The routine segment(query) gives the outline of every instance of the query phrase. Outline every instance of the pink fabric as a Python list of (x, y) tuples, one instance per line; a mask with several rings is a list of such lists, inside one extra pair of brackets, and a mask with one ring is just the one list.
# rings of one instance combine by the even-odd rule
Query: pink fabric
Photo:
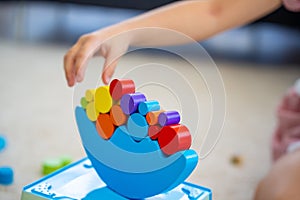
[(283, 3), (286, 8), (291, 11), (296, 12), (300, 11), (300, 0), (283, 0)]
[(285, 95), (280, 103), (278, 107), (277, 113), (277, 117), (278, 123), (275, 131), (273, 135), (272, 144), (273, 159), (274, 161), (286, 153), (287, 147), (292, 143), (296, 141), (300, 141), (300, 96), (291, 88)]

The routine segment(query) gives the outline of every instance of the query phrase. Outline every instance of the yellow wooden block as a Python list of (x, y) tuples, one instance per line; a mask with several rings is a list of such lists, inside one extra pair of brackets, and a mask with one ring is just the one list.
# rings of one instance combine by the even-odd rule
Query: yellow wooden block
[(99, 114), (96, 110), (95, 106), (95, 102), (93, 101), (91, 102), (89, 102), (86, 107), (86, 111), (87, 117), (90, 119), (88, 120), (95, 121), (96, 121), (98, 117)]
[(88, 89), (87, 91), (86, 89), (85, 98), (88, 102), (94, 101), (94, 98), (96, 89)]
[(109, 86), (102, 86), (98, 88), (97, 87), (95, 94), (95, 104), (96, 110), (100, 112), (101, 113), (108, 113), (110, 110), (113, 104), (113, 101), (109, 91)]

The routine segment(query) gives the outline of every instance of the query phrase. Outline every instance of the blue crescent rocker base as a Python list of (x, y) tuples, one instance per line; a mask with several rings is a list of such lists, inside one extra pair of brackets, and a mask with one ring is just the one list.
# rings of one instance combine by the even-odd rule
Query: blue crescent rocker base
[[(87, 157), (81, 160), (67, 166), (35, 182), (24, 187), (23, 190), (21, 200), (44, 200), (48, 199), (61, 200), (73, 200), (77, 199), (90, 200), (125, 200), (128, 199), (110, 190), (106, 185), (99, 177), (92, 166), (90, 161)], [(206, 188), (189, 183), (183, 182), (172, 190), (168, 192), (156, 195), (145, 199), (146, 200), (212, 200), (212, 194), (210, 190)]]
[(196, 152), (192, 150), (188, 150), (166, 157), (160, 150), (158, 144), (146, 137), (142, 142), (136, 142), (131, 139), (124, 126), (117, 129), (111, 139), (111, 141), (107, 141), (101, 138), (97, 132), (94, 123), (89, 120), (81, 107), (76, 107), (76, 119), (83, 145), (92, 164), (96, 171), (103, 181), (107, 184), (109, 188), (125, 197), (136, 199), (140, 199), (153, 196), (168, 191), (172, 189), (184, 181), (190, 174), (196, 166), (198, 159)]

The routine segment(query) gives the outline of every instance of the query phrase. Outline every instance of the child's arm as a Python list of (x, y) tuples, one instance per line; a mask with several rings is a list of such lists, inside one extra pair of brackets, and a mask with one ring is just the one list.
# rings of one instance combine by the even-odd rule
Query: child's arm
[[(248, 23), (278, 8), (281, 4), (281, 0), (199, 0), (197, 1), (183, 1), (171, 4), (151, 11), (123, 22), (91, 33), (83, 36), (76, 43), (67, 53), (64, 58), (64, 66), (67, 80), (69, 86), (73, 86), (77, 82), (82, 82), (88, 59), (96, 55), (104, 56), (105, 60), (102, 77), (103, 82), (107, 84), (112, 75), (117, 64), (116, 58), (126, 52), (127, 48), (131, 45), (141, 46), (146, 45), (156, 46), (165, 45), (172, 45), (184, 43), (186, 42), (178, 38), (173, 38), (168, 34), (163, 34), (165, 31), (149, 31), (142, 28), (153, 27), (175, 30), (182, 33), (198, 41), (202, 40), (222, 31)], [(128, 34), (122, 34), (118, 37), (117, 35), (124, 32)], [(140, 29), (137, 31), (131, 31), (129, 30)]]

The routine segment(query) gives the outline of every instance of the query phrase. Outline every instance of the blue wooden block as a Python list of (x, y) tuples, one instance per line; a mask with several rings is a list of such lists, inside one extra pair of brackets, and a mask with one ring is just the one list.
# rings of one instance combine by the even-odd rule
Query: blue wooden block
[[(183, 182), (187, 178), (197, 165), (198, 157), (195, 151), (189, 150), (178, 152), (170, 156), (165, 156), (160, 149), (153, 151), (156, 147), (141, 142), (137, 142), (129, 139), (125, 140), (120, 140), (125, 136), (131, 134), (124, 128), (117, 128), (111, 140), (103, 140), (98, 134), (94, 124), (87, 117), (83, 109), (77, 106), (75, 113), (78, 127), (83, 146), (97, 173), (110, 189), (124, 197), (136, 199), (141, 199), (165, 192), (169, 191)], [(153, 142), (152, 140), (148, 140), (148, 142)]]
[(160, 106), (158, 101), (154, 100), (150, 100), (152, 101), (148, 101), (142, 102), (140, 103), (138, 109), (140, 114), (145, 115), (149, 112), (153, 111), (157, 111), (160, 110)]
[(138, 113), (133, 113), (135, 114), (130, 115), (127, 122), (127, 127), (128, 131), (133, 138), (133, 139), (137, 141), (141, 141), (143, 138), (147, 137), (148, 133), (148, 124), (144, 116)]
[(0, 151), (1, 153), (2, 149), (3, 151), (6, 146), (6, 139), (2, 136), (0, 134)]
[(12, 168), (10, 167), (0, 167), (0, 184), (3, 185), (9, 185), (13, 183), (13, 176), (14, 178), (13, 173), (14, 175)]
[[(110, 142), (111, 142), (121, 149), (123, 149), (129, 152), (138, 153), (143, 153), (154, 152), (160, 150), (160, 147), (157, 141), (155, 141), (151, 142), (151, 138), (147, 137), (140, 141), (137, 145), (133, 145), (128, 146), (128, 144), (130, 144), (134, 142), (136, 143), (135, 141), (129, 133), (126, 127), (127, 126), (121, 126), (117, 128), (114, 133), (117, 133), (110, 138)], [(137, 148), (137, 146), (138, 144), (139, 148)]]

